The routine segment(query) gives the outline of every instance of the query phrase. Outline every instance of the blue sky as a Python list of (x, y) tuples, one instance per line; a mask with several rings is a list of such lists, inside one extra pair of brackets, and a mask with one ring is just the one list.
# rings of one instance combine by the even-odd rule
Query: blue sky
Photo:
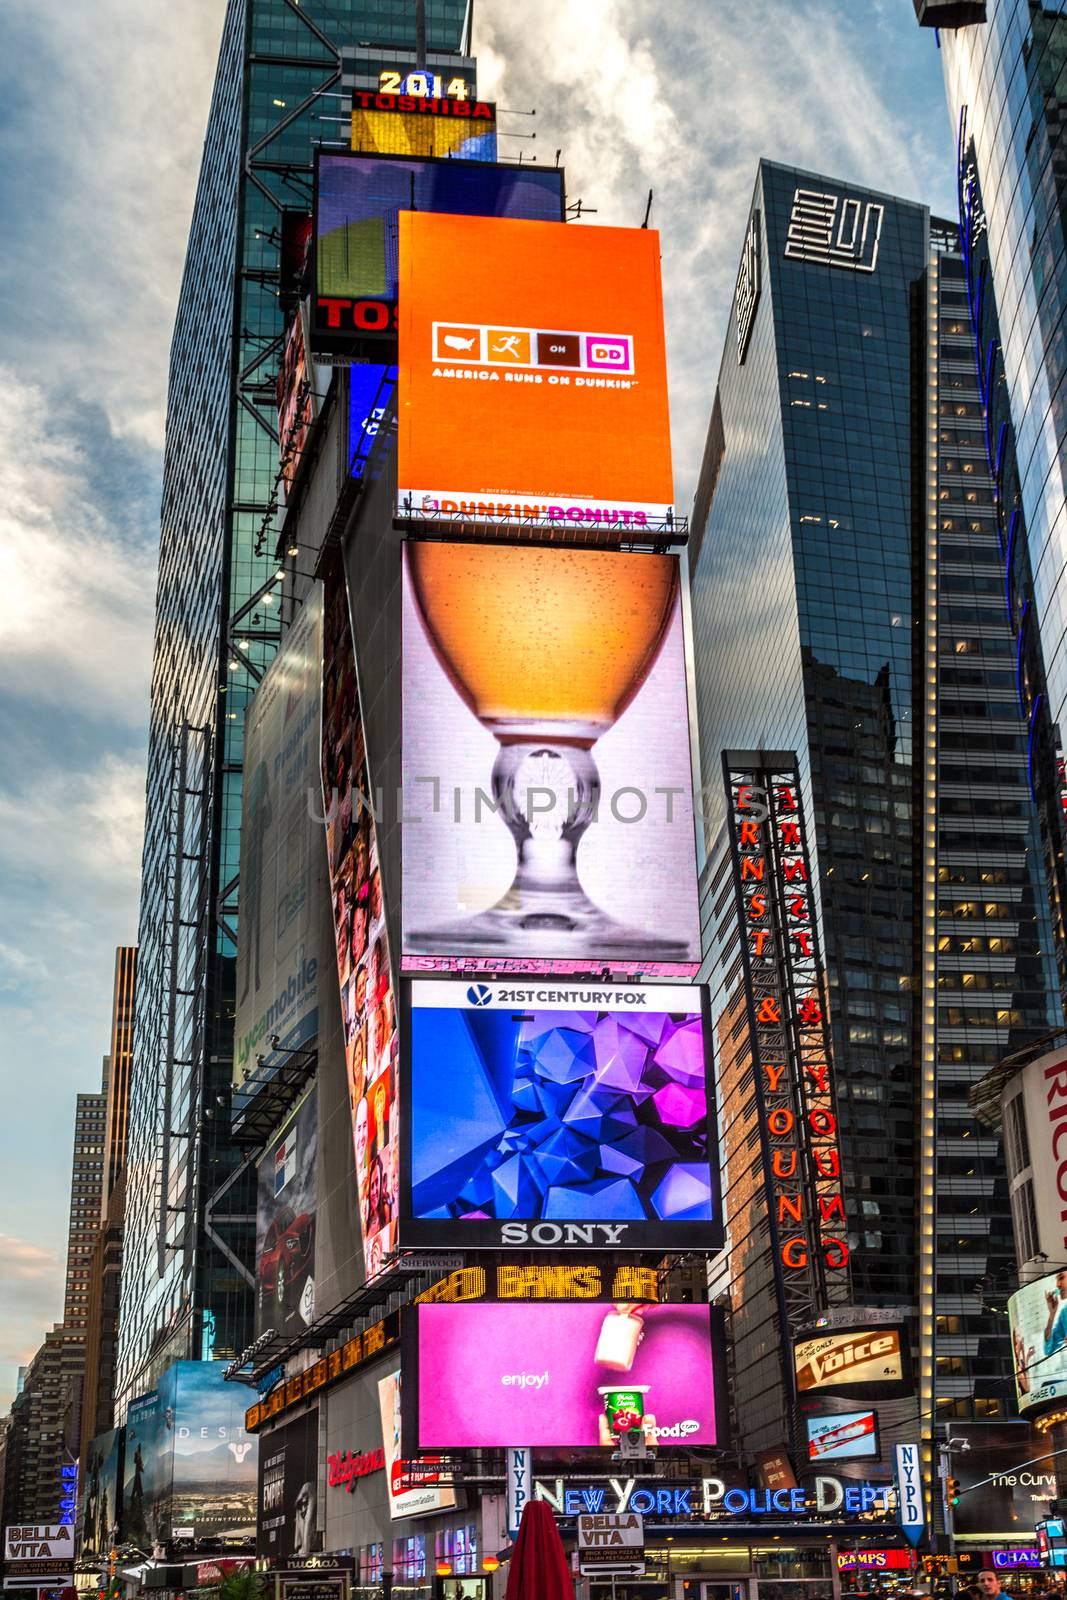
[[(81, 8), (55, 0), (8, 0), (0, 72), (0, 199), (6, 230), (0, 262), (0, 369), (8, 446), (0, 455), (0, 1049), (5, 1114), (0, 1127), (0, 1236), (5, 1315), (0, 1331), (0, 1404), (61, 1306), (75, 1092), (96, 1089), (107, 1041), (114, 945), (135, 940), (153, 596), (168, 345), (222, 17), (223, 0), (186, 0), (171, 8), (105, 0)], [(537, 117), (504, 119), (503, 126), (538, 134), (536, 144), (502, 140), (501, 155), (562, 153), (570, 195), (597, 209), (597, 224), (639, 224), (650, 187), (655, 189), (652, 223), (662, 232), (678, 502), (686, 507), (695, 482), (757, 159), (763, 155), (917, 199), (950, 216), (954, 205), (953, 150), (934, 38), (916, 27), (910, 0), (581, 0), (479, 0), (475, 25), (483, 92), (511, 110), (537, 108)]]

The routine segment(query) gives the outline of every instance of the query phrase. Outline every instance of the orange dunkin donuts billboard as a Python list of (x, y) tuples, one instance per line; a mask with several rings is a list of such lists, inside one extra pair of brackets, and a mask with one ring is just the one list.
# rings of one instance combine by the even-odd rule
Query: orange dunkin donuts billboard
[(611, 527), (621, 534), (659, 530), (672, 510), (673, 494), (658, 232), (404, 211), (400, 220), (398, 509), (401, 519), (533, 524), (583, 536)]

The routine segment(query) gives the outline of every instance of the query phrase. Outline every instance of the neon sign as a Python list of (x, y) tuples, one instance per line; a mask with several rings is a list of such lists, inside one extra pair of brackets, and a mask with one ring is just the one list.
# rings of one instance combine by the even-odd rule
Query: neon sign
[(386, 69), (379, 72), (379, 93), (437, 99), (448, 98), (465, 101), (469, 96), (469, 85), (464, 77), (455, 76), (446, 80), (444, 76), (423, 70), (410, 70), (406, 74), (394, 69)]
[(791, 1518), (833, 1515), (840, 1511), (851, 1517), (890, 1512), (891, 1485), (861, 1481), (845, 1481), (831, 1476), (816, 1476), (811, 1486), (774, 1489), (728, 1485), (721, 1479), (710, 1477), (684, 1484), (642, 1483), (634, 1479), (611, 1479), (607, 1482), (572, 1485), (561, 1479), (535, 1482), (535, 1498), (542, 1499), (564, 1517), (607, 1512), (615, 1514), (631, 1513), (663, 1519), (711, 1519), (773, 1516)]
[(756, 1083), (768, 1166), (765, 1179), (776, 1252), (786, 1285), (800, 1291), (789, 1297), (796, 1317), (848, 1292), (845, 1278), (839, 1291), (833, 1287), (834, 1275), (845, 1273), (849, 1260), (836, 1109), (830, 1055), (826, 992), (798, 772), (793, 755), (765, 757), (726, 751), (723, 760), (732, 828), (736, 887), (750, 1009)]
[(378, 1471), (384, 1471), (386, 1464), (383, 1446), (376, 1449), (360, 1453), (349, 1451), (336, 1452), (327, 1457), (327, 1478), (330, 1487), (345, 1487), (349, 1493), (353, 1492), (357, 1481)]

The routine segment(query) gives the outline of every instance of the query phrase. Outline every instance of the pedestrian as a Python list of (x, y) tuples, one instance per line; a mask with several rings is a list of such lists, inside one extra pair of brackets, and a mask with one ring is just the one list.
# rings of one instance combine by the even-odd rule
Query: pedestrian
[(1014, 1600), (1013, 1596), (1003, 1589), (999, 1576), (994, 1570), (979, 1572), (977, 1583), (980, 1600)]

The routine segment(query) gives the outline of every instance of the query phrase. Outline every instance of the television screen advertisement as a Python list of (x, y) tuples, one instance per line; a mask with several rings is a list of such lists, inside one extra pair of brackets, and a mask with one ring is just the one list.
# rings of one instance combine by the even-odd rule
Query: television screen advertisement
[(707, 1305), (543, 1303), (417, 1306), (406, 1335), (417, 1375), (417, 1402), (413, 1414), (405, 1414), (405, 1434), (422, 1450), (504, 1447), (520, 1434), (530, 1447), (574, 1448), (611, 1446), (622, 1432), (641, 1425), (648, 1441), (662, 1447), (721, 1446), (726, 1442), (722, 1388), (723, 1340), (721, 1320)]
[(715, 1249), (723, 1242), (702, 990), (680, 985), (602, 987), (553, 981), (475, 982), (417, 978), (405, 982), (406, 1014), (403, 1103), (409, 1108), (405, 1125), (400, 1245), (455, 1250), (508, 1248), (644, 1250), (665, 1247)]
[(78, 1518), (78, 1555), (87, 1559), (106, 1558), (118, 1535), (120, 1502), (123, 1429), (112, 1429), (98, 1436), (89, 1443), (83, 1455), (80, 1472), (80, 1502)]
[(1040, 1520), (1048, 1515), (1048, 1500), (1056, 1498), (1056, 1462), (1039, 1458), (1049, 1445), (1048, 1437), (1040, 1435), (1025, 1421), (995, 1423), (952, 1420), (949, 1427), (950, 1471), (960, 1482), (959, 1502), (952, 1507), (953, 1533), (1006, 1544), (1018, 1543), (1020, 1535), (1033, 1535)]
[(417, 541), (404, 543), (403, 624), (403, 965), (409, 971), (614, 972), (692, 978), (700, 967), (700, 947), (688, 709), (677, 558), (672, 556), (530, 545)]
[(327, 849), (350, 1105), (352, 1114), (357, 1193), (366, 1274), (373, 1277), (396, 1248), (399, 1191), (398, 1046), (395, 1001), (375, 824), (369, 806), (358, 797), (373, 795), (368, 772), (346, 586), (342, 575), (335, 571), (326, 583), (323, 673), (322, 778)]
[(876, 1412), (867, 1410), (808, 1416), (804, 1418), (807, 1447), (807, 1458), (810, 1464), (848, 1460), (878, 1459), (880, 1451)]
[(801, 1397), (814, 1392), (857, 1399), (889, 1399), (910, 1393), (911, 1385), (907, 1329), (902, 1325), (881, 1325), (829, 1331), (798, 1339), (793, 1346), (797, 1391)]
[(318, 789), (318, 749), (321, 684), (322, 601), (314, 594), (297, 614), (280, 651), (264, 675), (246, 714), (240, 865), (240, 934), (237, 947), (234, 1071), (235, 1109), (317, 1035), (320, 951), (315, 890), (320, 870), (321, 832), (307, 798)]
[(608, 529), (615, 540), (658, 531), (669, 538), (673, 492), (658, 234), (652, 230), (557, 226), (546, 222), (408, 211), (400, 213), (398, 516), (407, 520), (509, 522), (554, 529), (560, 542), (586, 540)]
[(320, 152), (316, 154), (314, 204), (314, 291), (311, 308), (313, 349), (319, 354), (340, 359), (369, 345), (368, 359), (376, 359), (396, 346), (399, 263), (399, 214), (404, 210), (562, 222), (564, 218), (563, 172), (559, 169), (503, 166), (482, 162)]
[(206, 1538), (237, 1538), (255, 1535), (258, 1440), (244, 1429), (247, 1396), (238, 1384), (225, 1382), (223, 1363), (211, 1361), (182, 1361), (174, 1364), (161, 1378), (158, 1391), (165, 1449), (171, 1454), (169, 1520), (167, 1537)]
[(406, 1461), (402, 1449), (403, 1418), (402, 1413), (403, 1392), (401, 1370), (395, 1370), (379, 1380), (378, 1391), (390, 1515), (393, 1519), (450, 1509), (456, 1505), (456, 1493), (450, 1483), (438, 1482), (431, 1470), (433, 1463), (420, 1462), (417, 1477), (405, 1478)]
[(497, 156), (496, 105), (473, 97), (427, 97), (395, 92), (377, 92), (357, 89), (353, 92), (351, 134), (352, 151), (495, 162)]
[(1067, 1395), (1067, 1270), (1062, 1270), (1028, 1283), (1009, 1298), (1008, 1311), (1017, 1401), (1021, 1413)]
[(312, 1324), (315, 1306), (315, 1244), (317, 1189), (317, 1097), (314, 1089), (300, 1103), (281, 1132), (272, 1139), (258, 1165), (256, 1236), (256, 1338), (269, 1329), (288, 1335)]
[(315, 1550), (317, 1525), (319, 1413), (317, 1408), (260, 1438), (256, 1555), (274, 1557), (311, 1556)]

